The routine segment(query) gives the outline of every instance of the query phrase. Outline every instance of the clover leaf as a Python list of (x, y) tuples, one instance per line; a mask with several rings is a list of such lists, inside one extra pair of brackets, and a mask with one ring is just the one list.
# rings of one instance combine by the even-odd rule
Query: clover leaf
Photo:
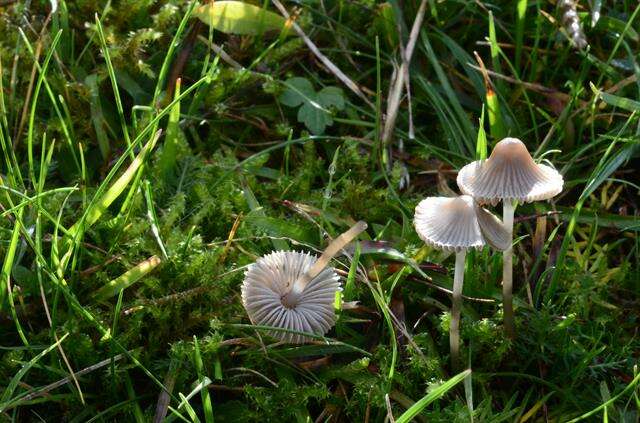
[(329, 86), (324, 88), (317, 93), (308, 78), (295, 77), (287, 80), (284, 83), (287, 88), (280, 96), (280, 102), (289, 107), (299, 107), (297, 117), (298, 121), (305, 124), (309, 131), (315, 135), (319, 135), (323, 134), (327, 126), (331, 126), (333, 123), (331, 108), (338, 110), (343, 110), (345, 106), (345, 99), (342, 91), (339, 87)]

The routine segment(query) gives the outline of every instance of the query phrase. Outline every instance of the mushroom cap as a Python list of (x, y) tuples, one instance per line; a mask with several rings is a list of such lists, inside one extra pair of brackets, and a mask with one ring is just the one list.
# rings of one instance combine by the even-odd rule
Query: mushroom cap
[(456, 197), (429, 197), (423, 200), (415, 208), (414, 225), (419, 236), (425, 243), (439, 249), (457, 252), (471, 248), (478, 249), (488, 244), (497, 249), (504, 250), (511, 244), (508, 233), (498, 218), (480, 207), (471, 196), (464, 195)]
[[(303, 275), (316, 261), (316, 257), (307, 253), (291, 251), (276, 251), (260, 258), (247, 269), (242, 286), (242, 302), (253, 324), (275, 327), (320, 335), (327, 333), (335, 323), (336, 319), (334, 307), (335, 293), (341, 289), (339, 279), (333, 268), (327, 267), (308, 283), (298, 299), (291, 308), (284, 305), (282, 299), (291, 289), (295, 281)], [(285, 342), (294, 343), (307, 343), (311, 339), (299, 334), (277, 331), (269, 331), (270, 335)]]
[(469, 163), (460, 170), (457, 177), (458, 186), (463, 193), (472, 196), (482, 204), (490, 203), (495, 205), (500, 201), (512, 201), (529, 202), (549, 199), (561, 192), (563, 187), (563, 176), (550, 166), (535, 163), (523, 142), (515, 138), (506, 138), (497, 143), (488, 159)]

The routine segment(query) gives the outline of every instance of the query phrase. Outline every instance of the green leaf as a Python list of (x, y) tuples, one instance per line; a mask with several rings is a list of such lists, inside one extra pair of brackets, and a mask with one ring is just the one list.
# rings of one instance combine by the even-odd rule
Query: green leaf
[(318, 98), (320, 102), (325, 108), (334, 107), (338, 110), (343, 110), (345, 107), (345, 101), (343, 91), (339, 87), (329, 86), (322, 89), (318, 94)]
[(323, 134), (327, 126), (331, 126), (333, 122), (331, 113), (328, 109), (333, 107), (338, 110), (343, 110), (345, 107), (345, 101), (343, 92), (340, 88), (331, 86), (323, 88), (320, 92), (316, 92), (311, 83), (308, 79), (300, 77), (294, 77), (285, 81), (284, 84), (287, 88), (281, 95), (279, 99), (282, 104), (291, 107), (296, 107), (301, 106), (298, 111), (297, 118), (299, 122), (304, 123), (307, 128), (315, 135), (319, 135)]
[(304, 123), (307, 128), (315, 135), (319, 135), (323, 134), (327, 126), (332, 126), (333, 121), (330, 113), (319, 107), (318, 101), (314, 100), (314, 101), (305, 103), (298, 111), (298, 121)]
[(201, 6), (195, 10), (194, 15), (206, 24), (217, 30), (228, 34), (247, 35), (258, 35), (268, 31), (280, 31), (284, 29), (286, 21), (282, 16), (253, 5), (239, 1), (216, 1), (209, 4)]
[(287, 88), (281, 95), (279, 99), (281, 103), (289, 107), (296, 107), (301, 105), (306, 102), (310, 101), (311, 99), (315, 99), (316, 95), (315, 91), (311, 83), (308, 79), (300, 77), (293, 77), (295, 78), (290, 78), (283, 83)]
[(640, 112), (640, 102), (627, 98), (618, 96), (604, 92), (600, 90), (592, 83), (590, 83), (591, 90), (603, 101), (611, 106), (618, 107), (625, 110), (633, 112)]

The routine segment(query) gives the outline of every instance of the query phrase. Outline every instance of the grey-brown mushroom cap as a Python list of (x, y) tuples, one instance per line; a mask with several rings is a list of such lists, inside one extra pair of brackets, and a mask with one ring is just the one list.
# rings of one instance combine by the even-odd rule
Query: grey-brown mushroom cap
[[(275, 327), (320, 335), (326, 334), (336, 322), (336, 316), (334, 308), (335, 293), (341, 289), (339, 277), (331, 267), (326, 268), (310, 281), (295, 304), (290, 308), (283, 305), (281, 298), (290, 291), (295, 281), (305, 273), (316, 262), (316, 257), (307, 253), (291, 251), (276, 251), (260, 258), (247, 269), (242, 286), (242, 301), (251, 321), (255, 325)], [(289, 343), (302, 343), (307, 342), (312, 339), (295, 333), (279, 331), (270, 331), (269, 334), (276, 338)]]
[(476, 215), (476, 205), (472, 197), (464, 195), (457, 197), (428, 197), (420, 202), (415, 208), (414, 225), (419, 236), (426, 244), (439, 249), (457, 252), (472, 248), (479, 249), (485, 245), (485, 240)]
[(550, 166), (535, 163), (522, 141), (514, 138), (505, 138), (496, 145), (488, 159), (469, 163), (460, 170), (457, 177), (458, 186), (463, 193), (472, 196), (482, 204), (490, 203), (495, 205), (500, 201), (509, 200), (513, 201), (528, 202), (549, 199), (560, 193), (563, 187), (563, 176)]

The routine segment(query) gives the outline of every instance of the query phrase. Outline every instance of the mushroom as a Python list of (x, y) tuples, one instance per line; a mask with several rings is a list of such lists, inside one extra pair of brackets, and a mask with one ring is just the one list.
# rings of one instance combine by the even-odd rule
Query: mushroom
[(487, 244), (502, 251), (510, 246), (510, 239), (507, 232), (498, 218), (478, 205), (471, 196), (463, 195), (458, 197), (429, 197), (421, 201), (415, 209), (414, 224), (419, 237), (427, 244), (435, 248), (456, 253), (450, 328), (450, 345), (451, 357), (453, 368), (457, 367), (458, 362), (460, 338), (459, 333), (459, 325), (462, 302), (462, 292), (466, 253), (467, 249), (474, 248), (478, 249)]
[[(327, 333), (335, 323), (336, 317), (334, 308), (335, 294), (341, 289), (339, 278), (334, 269), (327, 266), (332, 258), (353, 239), (367, 228), (367, 224), (361, 221), (336, 238), (330, 243), (319, 258), (307, 253), (292, 251), (276, 251), (260, 258), (248, 268), (242, 286), (242, 302), (253, 324), (275, 327), (297, 332), (304, 332), (320, 335)], [(270, 335), (283, 341), (291, 343), (301, 343), (308, 342), (310, 338), (297, 333), (278, 331), (269, 331)]]
[[(490, 203), (495, 206), (499, 201), (503, 201), (503, 223), (509, 234), (509, 240), (513, 239), (513, 223), (515, 202), (529, 202), (549, 199), (561, 192), (563, 187), (563, 177), (556, 170), (549, 166), (535, 163), (523, 142), (515, 138), (506, 138), (497, 143), (488, 159), (473, 162), (463, 167), (458, 174), (457, 179), (458, 186), (463, 193), (472, 196), (481, 204)], [(511, 244), (503, 253), (503, 300), (505, 329), (508, 336), (513, 338), (515, 334), (512, 294), (512, 262), (513, 252)]]

